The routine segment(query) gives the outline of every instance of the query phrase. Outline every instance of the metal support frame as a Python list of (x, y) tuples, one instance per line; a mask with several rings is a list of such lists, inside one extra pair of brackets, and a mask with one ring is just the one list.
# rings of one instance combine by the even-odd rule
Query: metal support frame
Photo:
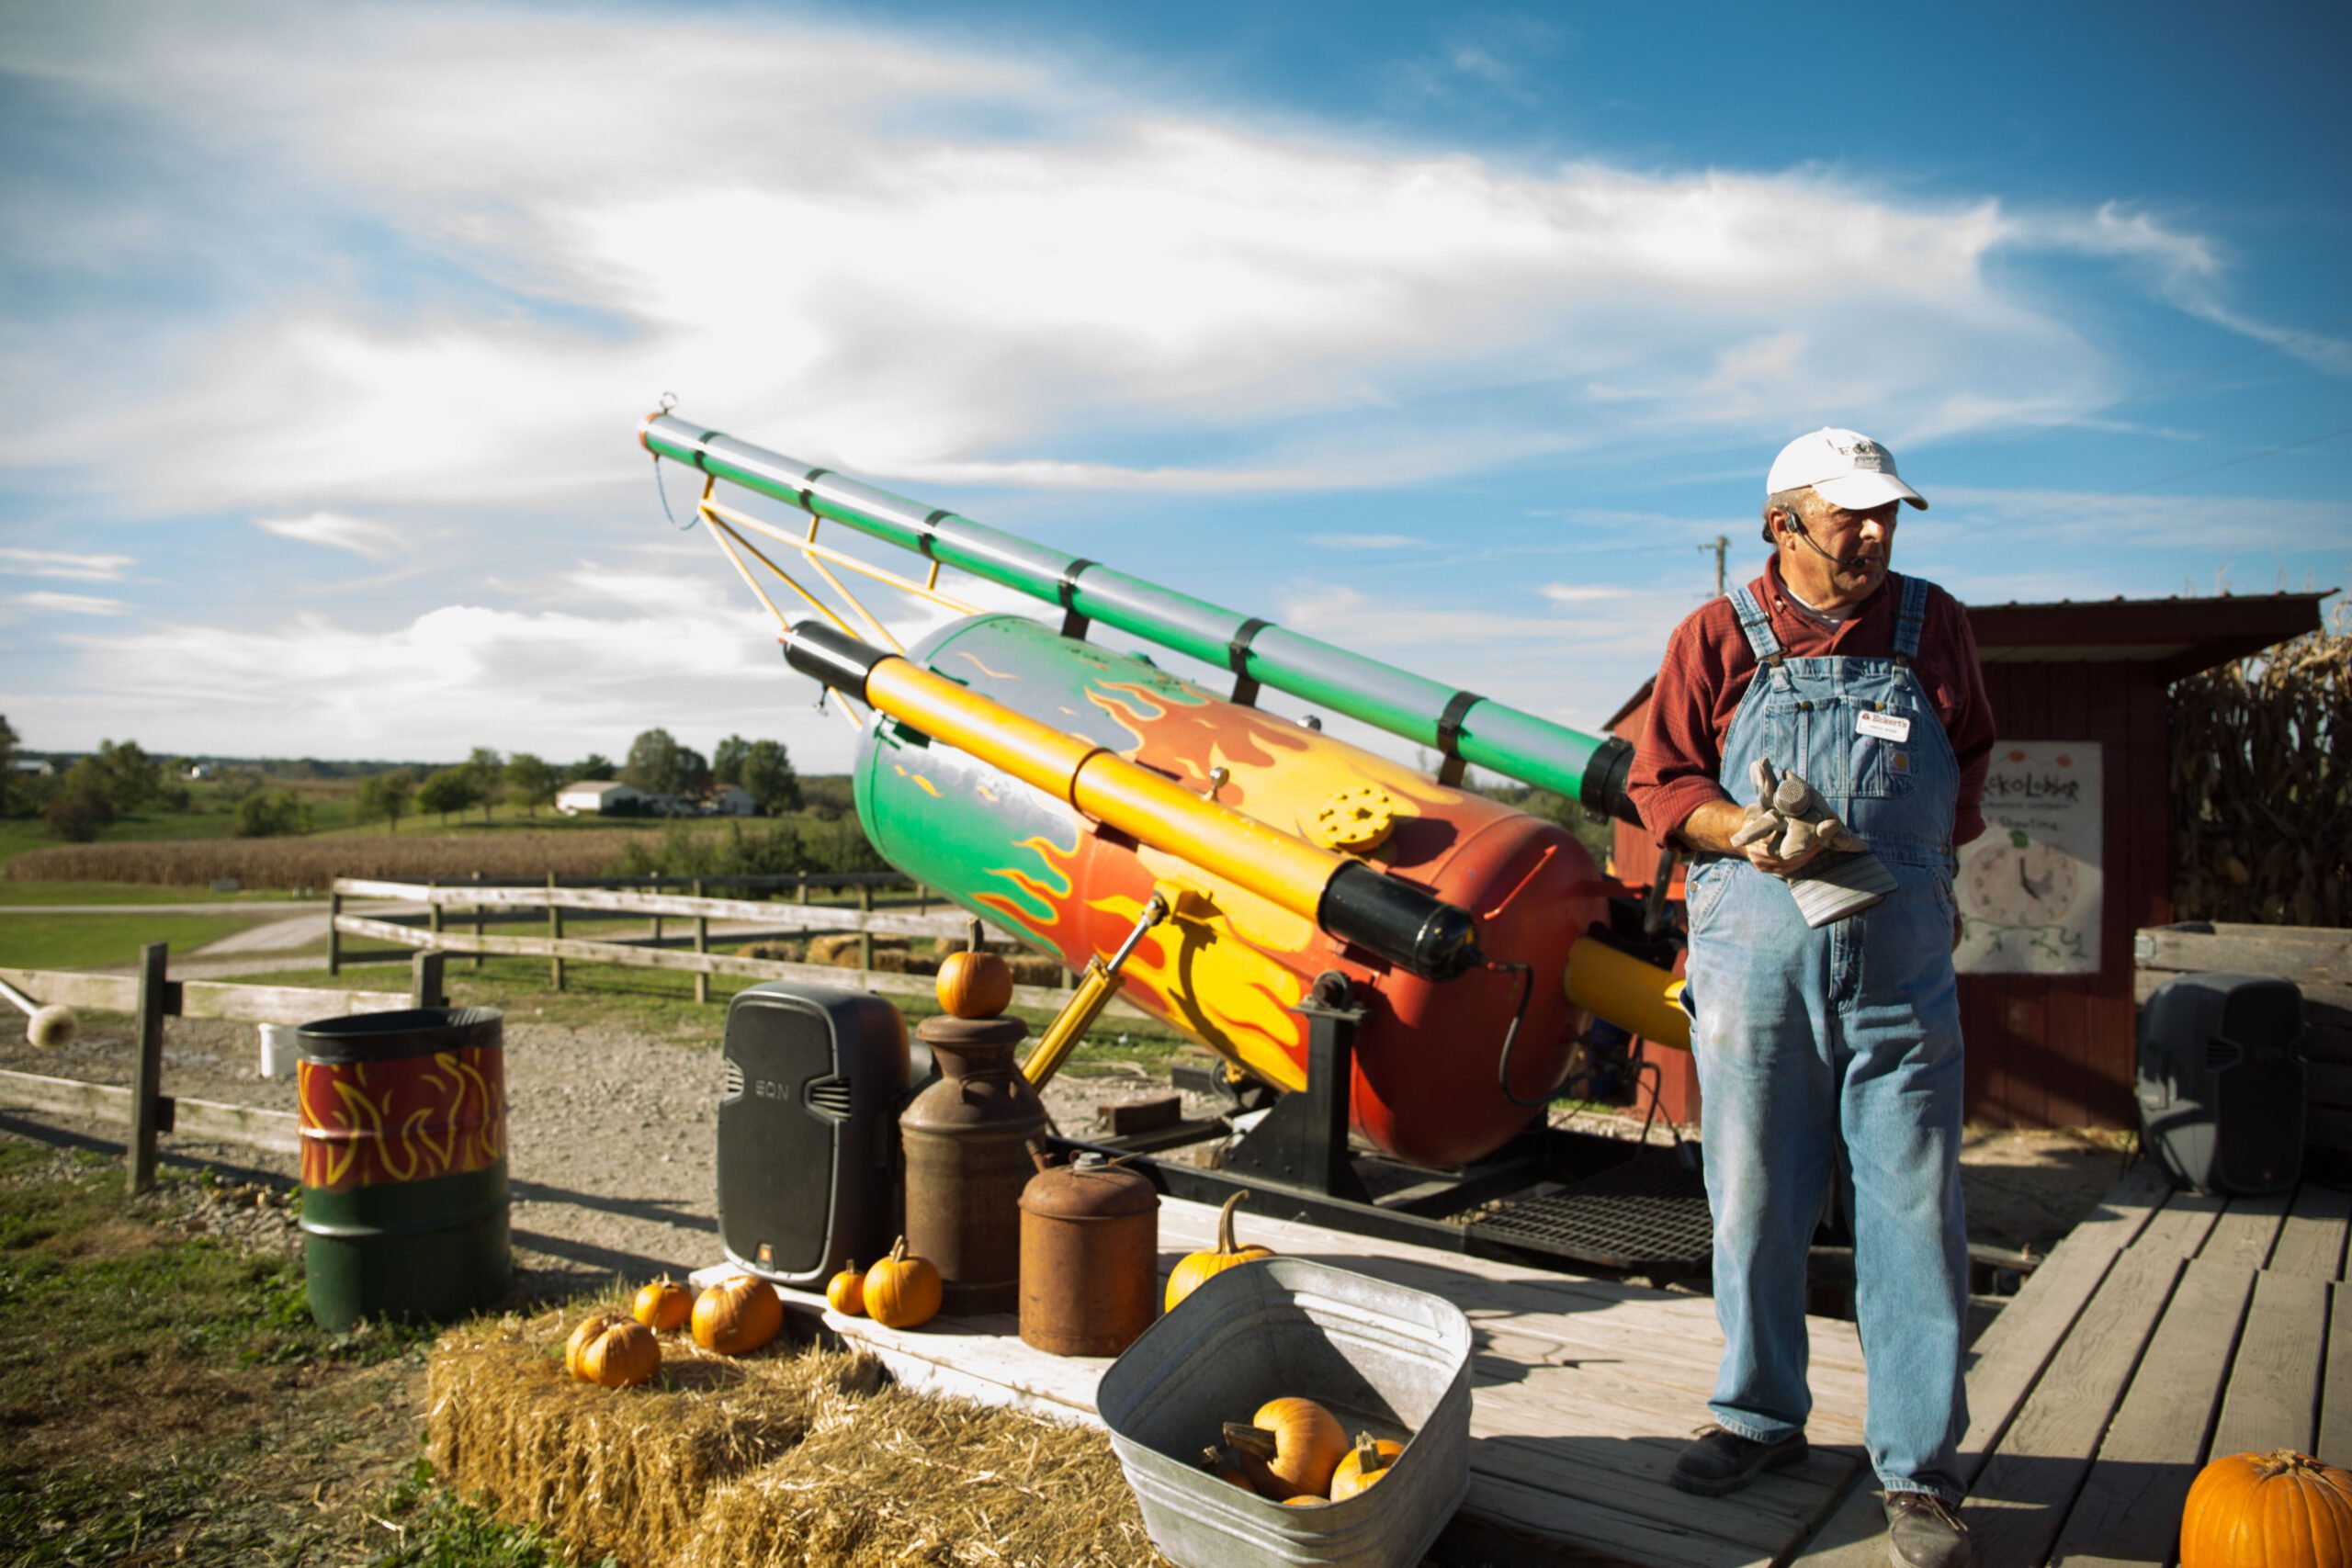
[(1349, 1156), (1348, 1138), (1353, 1035), (1365, 1012), (1356, 1002), (1352, 982), (1334, 970), (1317, 976), (1306, 1000), (1292, 1010), (1308, 1021), (1307, 1084), (1303, 1090), (1283, 1096), (1226, 1156), (1224, 1168), (1237, 1176), (1252, 1177), (1329, 1198), (1366, 1204), (1371, 1199)]

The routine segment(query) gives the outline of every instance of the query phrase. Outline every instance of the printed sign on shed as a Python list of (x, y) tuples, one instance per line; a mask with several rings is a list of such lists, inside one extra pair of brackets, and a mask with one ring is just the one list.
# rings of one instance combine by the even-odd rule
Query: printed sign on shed
[(2098, 973), (2102, 898), (2102, 774), (2099, 745), (2094, 741), (1996, 741), (1983, 800), (1987, 831), (1960, 851), (1956, 890), (1963, 937), (1954, 956), (1962, 973)]

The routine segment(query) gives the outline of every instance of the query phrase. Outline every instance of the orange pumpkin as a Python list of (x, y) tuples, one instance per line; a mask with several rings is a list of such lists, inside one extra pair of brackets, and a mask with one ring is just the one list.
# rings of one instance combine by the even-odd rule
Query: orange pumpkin
[(831, 1277), (827, 1286), (826, 1294), (829, 1306), (837, 1313), (851, 1316), (863, 1315), (865, 1310), (863, 1298), (865, 1273), (853, 1263)]
[(1234, 1210), (1248, 1195), (1246, 1189), (1238, 1190), (1226, 1200), (1220, 1212), (1216, 1249), (1188, 1255), (1171, 1270), (1165, 1293), (1164, 1311), (1170, 1312), (1207, 1279), (1227, 1269), (1276, 1256), (1271, 1249), (1257, 1246), (1237, 1247), (1233, 1229)]
[(579, 1365), (580, 1355), (587, 1343), (614, 1326), (630, 1320), (616, 1314), (597, 1314), (589, 1317), (577, 1325), (570, 1336), (565, 1348), (564, 1361), (567, 1373), (576, 1378), (582, 1375)]
[(1309, 1494), (1301, 1494), (1283, 1500), (1283, 1506), (1297, 1507), (1318, 1507), (1328, 1506), (1328, 1499)]
[(695, 1302), (691, 1321), (692, 1335), (697, 1345), (728, 1355), (744, 1355), (767, 1344), (782, 1329), (783, 1305), (773, 1286), (751, 1275), (737, 1275), (711, 1286)]
[(1202, 1450), (1201, 1467), (1219, 1480), (1248, 1493), (1255, 1494), (1255, 1489), (1240, 1472), (1227, 1462), (1223, 1450), (1215, 1445), (1208, 1445)]
[(943, 1297), (942, 1281), (935, 1267), (926, 1259), (908, 1254), (904, 1235), (898, 1238), (889, 1255), (867, 1271), (863, 1284), (863, 1300), (867, 1314), (883, 1326), (910, 1329), (926, 1323), (939, 1312)]
[(2242, 1453), (2213, 1461), (2200, 1472), (2186, 1499), (2181, 1529), (2179, 1561), (2182, 1568), (2342, 1568), (2352, 1563), (2352, 1473), (2284, 1448), (2266, 1454)]
[(1284, 1397), (1261, 1404), (1250, 1424), (1224, 1423), (1223, 1440), (1236, 1452), (1241, 1471), (1261, 1495), (1284, 1502), (1304, 1494), (1320, 1499), (1328, 1496), (1333, 1473), (1350, 1447), (1343, 1427), (1329, 1411), (1310, 1399)]
[(1360, 1431), (1351, 1450), (1340, 1460), (1333, 1474), (1329, 1489), (1330, 1500), (1337, 1502), (1356, 1495), (1385, 1478), (1391, 1464), (1403, 1450), (1403, 1444), (1385, 1438), (1375, 1439), (1369, 1431)]
[(658, 1333), (674, 1330), (687, 1324), (693, 1309), (694, 1296), (687, 1288), (665, 1275), (638, 1291), (631, 1311), (637, 1322)]
[(1012, 983), (1011, 968), (1000, 955), (983, 951), (967, 951), (951, 953), (942, 964), (935, 981), (935, 993), (942, 1007), (952, 1016), (969, 1019), (991, 1018), (1002, 1013), (1012, 1001)]
[(660, 1368), (662, 1357), (658, 1340), (651, 1330), (632, 1319), (614, 1318), (603, 1331), (585, 1341), (578, 1352), (575, 1377), (608, 1388), (630, 1387), (650, 1381)]

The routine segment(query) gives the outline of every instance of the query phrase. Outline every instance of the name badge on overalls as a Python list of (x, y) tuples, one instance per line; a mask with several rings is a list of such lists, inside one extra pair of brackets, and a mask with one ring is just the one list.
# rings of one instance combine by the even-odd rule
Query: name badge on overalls
[(1896, 742), (1907, 740), (1911, 727), (1910, 720), (1906, 717), (1873, 710), (1865, 710), (1857, 715), (1857, 728), (1860, 733)]

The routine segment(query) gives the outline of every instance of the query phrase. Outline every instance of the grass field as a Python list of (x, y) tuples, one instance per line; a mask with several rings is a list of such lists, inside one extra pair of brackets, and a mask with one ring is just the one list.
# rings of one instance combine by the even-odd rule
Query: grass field
[(175, 954), (185, 954), (254, 925), (256, 915), (194, 916), (141, 914), (132, 908), (121, 914), (47, 916), (33, 910), (0, 910), (0, 966), (58, 969), (134, 964), (143, 945), (152, 942), (168, 942)]
[(89, 905), (219, 904), (226, 909), (250, 904), (281, 906), (294, 899), (294, 894), (276, 889), (249, 889), (229, 893), (215, 893), (209, 886), (179, 887), (154, 885), (82, 881), (23, 881), (0, 878), (0, 908)]

